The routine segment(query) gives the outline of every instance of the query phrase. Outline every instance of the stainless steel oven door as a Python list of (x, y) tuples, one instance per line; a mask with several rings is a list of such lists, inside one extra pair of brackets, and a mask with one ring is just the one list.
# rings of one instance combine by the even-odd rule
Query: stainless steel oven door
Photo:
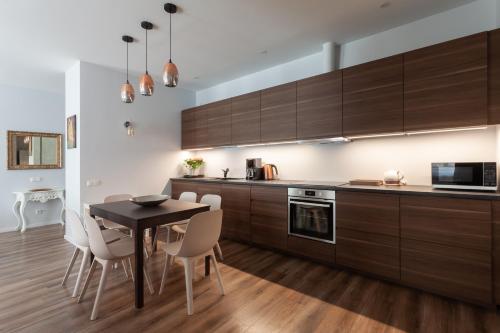
[(293, 197), (289, 197), (289, 220), (288, 229), (289, 235), (307, 238), (335, 244), (335, 201), (331, 200), (318, 200)]

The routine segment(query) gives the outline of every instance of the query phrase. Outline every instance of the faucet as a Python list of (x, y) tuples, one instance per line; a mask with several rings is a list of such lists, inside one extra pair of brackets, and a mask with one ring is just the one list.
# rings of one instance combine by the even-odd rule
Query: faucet
[(224, 178), (227, 178), (227, 175), (230, 170), (229, 168), (225, 168), (227, 169), (222, 169), (223, 174)]

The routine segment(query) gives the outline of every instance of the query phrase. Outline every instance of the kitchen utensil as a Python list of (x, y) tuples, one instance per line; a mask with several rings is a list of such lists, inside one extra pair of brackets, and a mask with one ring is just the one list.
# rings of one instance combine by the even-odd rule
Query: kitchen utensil
[(384, 184), (385, 183), (381, 180), (372, 180), (354, 179), (356, 180), (350, 180), (349, 183), (351, 185), (372, 186), (380, 186)]
[(265, 164), (263, 167), (264, 179), (267, 180), (272, 180), (277, 179), (276, 176), (278, 175), (278, 171), (276, 166), (273, 164)]

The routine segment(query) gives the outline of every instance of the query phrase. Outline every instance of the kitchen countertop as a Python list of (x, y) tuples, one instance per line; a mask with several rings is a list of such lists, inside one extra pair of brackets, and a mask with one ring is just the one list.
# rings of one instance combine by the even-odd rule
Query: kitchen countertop
[(200, 182), (226, 184), (256, 185), (290, 187), (321, 189), (328, 189), (340, 191), (360, 191), (378, 193), (387, 193), (417, 195), (431, 195), (444, 197), (467, 198), (471, 199), (494, 200), (500, 200), (500, 192), (474, 191), (441, 190), (435, 189), (431, 186), (417, 185), (391, 186), (378, 186), (350, 185), (346, 182), (324, 181), (285, 180), (256, 180), (236, 179), (226, 180), (208, 177), (200, 178), (188, 178), (178, 177), (171, 180), (183, 181)]

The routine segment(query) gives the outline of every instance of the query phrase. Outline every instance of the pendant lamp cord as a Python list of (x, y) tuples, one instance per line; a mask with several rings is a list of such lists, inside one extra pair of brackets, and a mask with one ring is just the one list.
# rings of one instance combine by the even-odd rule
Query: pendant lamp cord
[(170, 19), (170, 47), (169, 53), (170, 57), (169, 62), (171, 62), (171, 61), (172, 56), (171, 58), (172, 51), (171, 53), (172, 47), (172, 23), (171, 19), (172, 17), (172, 13), (169, 13)]
[(128, 64), (129, 61), (128, 56), (128, 44), (130, 43), (126, 42), (126, 70), (127, 84), (129, 83), (129, 79), (128, 72), (129, 71)]
[(148, 61), (147, 63), (148, 57), (148, 29), (144, 29), (146, 30), (146, 55), (145, 64), (146, 70), (146, 74), (148, 74)]

